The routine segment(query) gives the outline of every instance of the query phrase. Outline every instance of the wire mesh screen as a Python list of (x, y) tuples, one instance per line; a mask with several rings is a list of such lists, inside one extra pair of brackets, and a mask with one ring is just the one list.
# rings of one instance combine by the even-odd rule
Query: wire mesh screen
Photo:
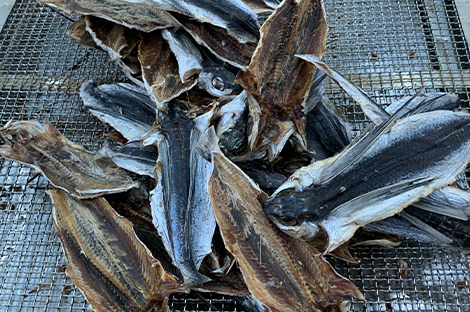
[[(456, 92), (461, 98), (463, 108), (469, 108), (470, 76), (469, 53), (453, 1), (441, 0), (386, 0), (380, 1), (358, 0), (326, 1), (329, 24), (329, 45), (324, 59), (331, 66), (360, 86), (381, 104), (387, 105), (405, 95), (435, 91)], [(124, 79), (115, 64), (108, 62), (107, 54), (89, 50), (72, 42), (66, 35), (66, 29), (71, 22), (68, 18), (28, 0), (18, 0), (0, 34), (0, 124), (12, 120), (36, 119), (50, 122), (69, 139), (80, 143), (90, 150), (96, 150), (104, 142), (107, 129), (84, 109), (79, 96), (80, 84), (90, 79), (109, 83)], [(65, 274), (65, 263), (59, 241), (53, 230), (50, 202), (45, 194), (48, 184), (46, 179), (18, 163), (0, 159), (0, 311), (92, 311), (84, 298)], [(353, 311), (470, 311), (470, 257), (459, 252), (440, 249), (406, 240), (399, 248), (357, 247), (352, 254), (361, 260), (359, 264), (350, 264), (337, 260), (332, 260), (337, 270), (350, 279), (364, 292), (367, 302), (353, 302)], [(243, 311), (242, 307), (227, 298), (213, 294), (192, 294), (172, 296), (170, 306), (173, 311)], [(327, 86), (327, 96), (343, 109), (357, 132), (368, 122), (360, 110), (334, 83)]]

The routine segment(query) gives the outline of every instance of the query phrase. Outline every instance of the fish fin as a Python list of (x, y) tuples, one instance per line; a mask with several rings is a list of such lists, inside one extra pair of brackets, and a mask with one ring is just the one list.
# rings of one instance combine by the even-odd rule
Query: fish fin
[(361, 108), (368, 118), (372, 120), (376, 124), (380, 124), (386, 120), (390, 116), (384, 109), (368, 96), (363, 91), (341, 75), (330, 68), (321, 60), (318, 56), (310, 54), (305, 54), (303, 55), (295, 55), (298, 57), (306, 61), (314, 64), (318, 68), (328, 75), (331, 79), (338, 83), (342, 89), (350, 95), (356, 101), (360, 104)]
[(415, 199), (428, 195), (424, 189), (425, 185), (429, 183), (431, 179), (426, 176), (416, 178), (407, 180), (378, 189), (353, 199), (339, 206), (332, 211), (327, 218), (320, 223), (320, 224), (326, 232), (328, 237), (328, 244), (324, 254), (329, 253), (350, 239), (354, 234), (358, 228), (371, 222), (380, 220), (391, 216), (399, 212), (412, 203), (409, 198)]
[(425, 232), (433, 238), (433, 243), (438, 243), (441, 245), (445, 245), (445, 246), (453, 244), (453, 240), (432, 227), (419, 219), (409, 214), (404, 211), (403, 211), (399, 213), (399, 217), (400, 217), (411, 224)]

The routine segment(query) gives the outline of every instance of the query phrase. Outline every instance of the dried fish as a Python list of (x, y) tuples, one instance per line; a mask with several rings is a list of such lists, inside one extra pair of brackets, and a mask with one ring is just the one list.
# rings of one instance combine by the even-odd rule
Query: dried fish
[(224, 103), (217, 111), (213, 118), (213, 121), (216, 125), (216, 133), (219, 139), (220, 146), (224, 153), (230, 157), (235, 157), (240, 156), (248, 152), (248, 137), (247, 133), (248, 111), (246, 101), (246, 93), (244, 91), (227, 103)]
[(192, 76), (197, 75), (201, 72), (203, 57), (201, 54), (197, 45), (188, 33), (180, 28), (177, 29), (174, 28), (161, 31), (163, 38), (167, 41), (171, 50), (176, 58), (178, 65), (180, 78), (182, 83), (187, 82)]
[(61, 240), (67, 262), (66, 273), (84, 294), (94, 311), (168, 311), (167, 296), (173, 293), (188, 291), (175, 276), (165, 271), (159, 261), (153, 257), (151, 253), (136, 236), (131, 222), (118, 215), (108, 203), (102, 197), (88, 200), (78, 200), (59, 190), (52, 190), (47, 192), (53, 203), (53, 214), (56, 233)]
[(385, 110), (368, 96), (362, 90), (358, 88), (349, 81), (336, 72), (331, 69), (322, 61), (318, 55), (301, 55), (300, 53), (296, 56), (308, 62), (313, 64), (326, 74), (337, 83), (350, 95), (360, 104), (361, 108), (368, 118), (369, 117), (375, 124), (379, 124), (388, 119), (389, 115)]
[(336, 156), (315, 163), (299, 170), (282, 186), (273, 195), (266, 203), (265, 212), (281, 229), (292, 236), (310, 241), (322, 229), (327, 233), (328, 245), (326, 252), (330, 252), (349, 239), (360, 226), (394, 215), (417, 200), (426, 196), (436, 189), (443, 187), (454, 181), (457, 174), (464, 169), (470, 158), (470, 114), (445, 111), (436, 111), (414, 115), (396, 121), (396, 117), (404, 115), (399, 111), (386, 121)]
[(90, 34), (86, 31), (86, 18), (87, 17), (83, 16), (81, 17), (70, 25), (67, 31), (67, 35), (73, 40), (78, 43), (85, 46), (86, 47), (95, 49), (100, 50), (102, 50), (94, 41)]
[[(163, 239), (165, 245), (175, 264), (181, 271), (184, 277), (185, 284), (191, 286), (209, 281), (209, 278), (198, 272), (199, 267), (205, 256), (212, 252), (211, 243), (215, 228), (215, 221), (207, 193), (207, 185), (211, 170), (211, 164), (198, 154), (196, 148), (200, 134), (208, 125), (211, 112), (192, 120), (186, 117), (183, 111), (172, 105), (167, 113), (160, 112), (160, 127), (156, 136), (159, 156), (155, 172), (158, 183), (151, 196), (152, 215), (154, 224)], [(147, 139), (144, 143), (149, 144), (151, 139)]]
[(42, 125), (36, 121), (21, 121), (9, 123), (0, 130), (0, 134), (6, 144), (0, 147), (0, 156), (17, 161), (34, 168), (43, 173), (48, 180), (56, 187), (64, 190), (78, 198), (90, 198), (106, 194), (121, 192), (137, 186), (125, 171), (115, 165), (110, 158), (99, 153), (94, 154), (85, 150), (82, 146), (72, 143), (64, 137), (50, 124), (46, 122)]
[(281, 4), (261, 27), (261, 39), (248, 67), (239, 72), (237, 80), (252, 97), (247, 97), (251, 101), (255, 101), (259, 106), (259, 110), (250, 107), (250, 115), (260, 119), (257, 132), (252, 132), (252, 146), (255, 151), (262, 151), (267, 149), (271, 161), (278, 155), (288, 138), (296, 131), (301, 135), (304, 135), (305, 125), (305, 117), (302, 106), (304, 99), (312, 84), (312, 79), (316, 69), (314, 65), (299, 59), (295, 55), (301, 53), (315, 54), (320, 58), (325, 51), (327, 28), (322, 2), (318, 0), (313, 1), (307, 0), (286, 0)]
[(340, 109), (336, 107), (330, 102), (321, 100), (315, 106), (307, 115), (306, 135), (307, 145), (312, 152), (316, 152), (315, 147), (319, 143), (324, 147), (320, 149), (319, 155), (314, 155), (315, 159), (320, 160), (334, 155), (342, 150), (351, 143), (352, 137), (351, 131), (348, 122)]
[(145, 175), (154, 178), (154, 168), (157, 162), (158, 155), (158, 151), (156, 147), (152, 145), (144, 147), (140, 141), (129, 141), (124, 146), (102, 147), (101, 153), (106, 155), (111, 158), (114, 163), (118, 166), (129, 171), (142, 175)]
[(151, 99), (145, 91), (130, 84), (125, 83), (105, 84), (99, 86), (93, 81), (88, 81), (81, 86), (80, 95), (85, 105), (91, 113), (105, 123), (109, 124), (127, 139), (132, 140), (138, 138), (149, 131), (156, 118), (156, 105)]
[(166, 103), (175, 98), (184, 92), (192, 88), (197, 82), (197, 76), (191, 76), (184, 82), (181, 81), (178, 65), (176, 58), (173, 54), (168, 43), (162, 36), (161, 31), (157, 31), (145, 35), (139, 47), (138, 54), (142, 69), (144, 83), (147, 91), (157, 104), (158, 110), (166, 110)]
[(273, 311), (324, 311), (329, 307), (335, 306), (343, 300), (352, 297), (363, 299), (362, 295), (356, 287), (349, 281), (337, 274), (319, 253), (302, 241), (293, 239), (279, 231), (273, 226), (262, 212), (262, 205), (267, 196), (255, 186), (253, 182), (220, 152), (216, 150), (215, 133), (209, 135), (209, 143), (203, 149), (211, 154), (211, 158), (214, 165), (213, 173), (209, 183), (209, 192), (219, 227), (227, 249), (232, 253), (237, 260), (248, 288), (254, 297)]
[(256, 42), (241, 42), (230, 35), (227, 30), (213, 25), (209, 23), (199, 23), (184, 15), (172, 13), (186, 31), (201, 45), (207, 48), (210, 52), (223, 61), (237, 68), (243, 68), (249, 64), (253, 53), (256, 48)]
[(112, 62), (116, 62), (122, 69), (125, 74), (129, 79), (143, 89), (143, 84), (141, 76), (142, 72), (140, 66), (137, 56), (137, 48), (142, 38), (141, 32), (137, 30), (128, 28), (119, 24), (96, 17), (90, 16), (86, 16), (86, 31), (90, 34), (94, 41), (100, 48), (108, 53)]
[(198, 84), (200, 88), (205, 90), (214, 97), (219, 98), (227, 95), (240, 93), (242, 90), (240, 86), (235, 83), (235, 76), (232, 72), (225, 68), (225, 63), (222, 61), (216, 58), (206, 49), (201, 47), (203, 55), (202, 71), (199, 76), (199, 80)]
[(418, 202), (413, 204), (414, 207), (447, 216), (462, 220), (470, 220), (470, 194), (469, 192), (456, 187), (448, 186), (449, 187), (444, 187), (433, 192), (429, 195)]
[(178, 22), (167, 12), (156, 6), (153, 1), (139, 2), (137, 6), (134, 1), (118, 0), (38, 0), (39, 3), (63, 10), (70, 14), (77, 13), (81, 15), (91, 15), (112, 21), (130, 28), (137, 29), (146, 32), (150, 32), (156, 30), (178, 25)]

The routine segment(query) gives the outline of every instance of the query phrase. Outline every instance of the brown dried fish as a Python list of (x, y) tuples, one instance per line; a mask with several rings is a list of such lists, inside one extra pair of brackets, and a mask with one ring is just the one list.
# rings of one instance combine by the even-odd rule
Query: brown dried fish
[(324, 311), (328, 308), (333, 308), (343, 300), (352, 297), (363, 299), (362, 294), (351, 282), (337, 274), (318, 252), (300, 240), (293, 239), (277, 230), (264, 215), (262, 205), (268, 196), (256, 187), (257, 186), (220, 152), (212, 152), (212, 160), (214, 164), (213, 173), (209, 182), (209, 191), (212, 204), (226, 247), (234, 256), (237, 260), (246, 283), (253, 296), (274, 311)]
[(312, 79), (316, 69), (313, 64), (298, 59), (295, 55), (310, 51), (309, 53), (321, 57), (325, 51), (327, 28), (324, 11), (320, 0), (286, 0), (278, 7), (260, 29), (262, 35), (256, 51), (252, 58), (249, 66), (238, 74), (237, 80), (252, 97), (248, 98), (253, 102), (250, 106), (251, 115), (258, 115), (259, 121), (257, 132), (256, 127), (252, 133), (251, 147), (256, 151), (268, 150), (271, 160), (278, 154), (290, 135), (296, 130), (300, 135), (304, 135), (305, 121), (302, 104), (312, 83)]
[(73, 40), (77, 43), (85, 46), (86, 47), (95, 49), (100, 50), (102, 50), (94, 41), (90, 34), (86, 31), (86, 17), (81, 15), (80, 19), (79, 19), (70, 25), (67, 31), (67, 35)]
[(89, 200), (78, 200), (59, 190), (52, 190), (47, 192), (53, 202), (53, 215), (56, 232), (61, 241), (68, 264), (66, 270), (67, 274), (83, 293), (92, 306), (93, 310), (98, 312), (121, 311), (169, 311), (166, 303), (168, 295), (178, 292), (188, 292), (185, 288), (180, 286), (180, 281), (174, 276), (164, 270), (160, 262), (152, 256), (150, 252), (137, 237), (133, 229), (132, 222), (118, 215), (110, 205), (102, 197)]
[(76, 13), (83, 15), (90, 15), (103, 18), (123, 25), (128, 27), (146, 32), (150, 32), (156, 30), (178, 25), (178, 22), (167, 12), (155, 6), (151, 1), (147, 2), (141, 1), (138, 4), (123, 0), (36, 0), (42, 4), (61, 9), (71, 14)]
[(85, 17), (87, 31), (93, 39), (96, 44), (102, 49), (107, 52), (111, 59), (111, 63), (116, 61), (128, 78), (138, 85), (143, 88), (141, 67), (137, 55), (138, 46), (142, 38), (142, 33), (137, 30), (128, 28), (119, 24), (101, 18), (90, 16)]
[(180, 95), (182, 93), (190, 89), (197, 84), (197, 75), (190, 76), (183, 84), (180, 78), (177, 60), (170, 48), (168, 43), (162, 36), (161, 31), (156, 31), (145, 35), (139, 47), (138, 57), (140, 61), (142, 70), (144, 83), (147, 91), (157, 103), (157, 108), (161, 110), (166, 110), (165, 103)]
[(199, 44), (204, 46), (209, 49), (212, 53), (222, 60), (238, 68), (243, 68), (249, 64), (256, 47), (256, 42), (247, 42), (243, 43), (228, 34), (227, 30), (208, 23), (203, 23), (197, 22), (184, 15), (172, 13), (181, 24), (186, 31), (188, 31)]
[(0, 146), (0, 156), (17, 161), (41, 171), (53, 185), (68, 192), (72, 195), (79, 198), (89, 198), (111, 193), (118, 193), (137, 186), (128, 175), (125, 170), (118, 168), (109, 157), (96, 153), (87, 152), (82, 146), (72, 143), (64, 137), (50, 124), (46, 122), (42, 125), (36, 121), (20, 121), (9, 123), (0, 130), (0, 135), (7, 144)]

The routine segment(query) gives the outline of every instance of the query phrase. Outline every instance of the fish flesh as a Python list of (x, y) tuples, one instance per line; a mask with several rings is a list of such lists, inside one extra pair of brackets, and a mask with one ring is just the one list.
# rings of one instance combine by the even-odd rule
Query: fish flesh
[(116, 62), (121, 68), (126, 76), (133, 82), (140, 87), (143, 88), (142, 73), (137, 55), (137, 48), (142, 39), (142, 35), (140, 31), (128, 28), (119, 24), (96, 17), (90, 16), (85, 16), (86, 26), (86, 30), (93, 39), (96, 44), (103, 50), (107, 52), (112, 62)]
[(170, 106), (168, 113), (160, 112), (158, 130), (155, 135), (144, 140), (144, 144), (157, 144), (159, 154), (155, 173), (158, 184), (151, 194), (151, 202), (153, 221), (175, 265), (179, 268), (183, 275), (185, 284), (191, 287), (211, 280), (198, 271), (205, 256), (212, 252), (211, 244), (215, 229), (215, 219), (208, 196), (207, 185), (212, 168), (211, 164), (199, 155), (196, 148), (200, 135), (209, 124), (211, 112), (194, 119), (189, 119), (182, 110), (175, 106)]
[(157, 148), (153, 145), (143, 146), (139, 140), (127, 142), (125, 145), (121, 146), (103, 147), (100, 152), (110, 157), (117, 166), (140, 175), (145, 175), (154, 178), (154, 168), (157, 162), (158, 154)]
[(197, 75), (201, 72), (203, 58), (197, 44), (187, 32), (180, 28), (164, 29), (162, 33), (163, 38), (167, 41), (171, 50), (176, 58), (178, 65), (178, 69), (181, 81), (183, 83), (187, 82), (192, 76)]
[(214, 55), (221, 60), (237, 68), (243, 68), (249, 64), (253, 53), (255, 51), (257, 42), (241, 42), (232, 37), (227, 31), (227, 30), (213, 25), (209, 23), (200, 23), (184, 15), (173, 13), (173, 15), (187, 32), (195, 39), (197, 43), (205, 47)]
[(85, 46), (85, 47), (94, 49), (102, 51), (102, 50), (94, 41), (90, 34), (86, 30), (86, 16), (82, 16), (70, 25), (67, 31), (67, 35), (73, 40), (77, 43)]
[(343, 300), (353, 297), (363, 299), (362, 295), (359, 291), (351, 282), (337, 274), (319, 253), (302, 241), (293, 239), (276, 229), (262, 212), (262, 205), (267, 197), (241, 170), (216, 149), (216, 140), (214, 132), (207, 134), (208, 143), (202, 148), (210, 157), (214, 166), (213, 171), (209, 184), (209, 193), (218, 224), (227, 249), (237, 260), (248, 288), (254, 297), (273, 311), (324, 311), (329, 307), (335, 306)]
[(121, 311), (169, 311), (167, 304), (167, 296), (173, 293), (188, 291), (175, 276), (165, 270), (160, 263), (137, 237), (134, 231), (132, 222), (118, 215), (112, 207), (102, 197), (85, 200), (79, 200), (60, 190), (48, 190), (48, 194), (52, 200), (54, 225), (62, 244), (67, 262), (66, 273), (83, 293), (94, 310), (98, 312)]
[(6, 143), (0, 146), (0, 156), (17, 161), (34, 168), (43, 173), (52, 185), (65, 191), (78, 198), (90, 198), (100, 196), (105, 194), (123, 192), (138, 185), (129, 177), (126, 171), (116, 166), (109, 157), (98, 153), (92, 153), (86, 150), (80, 145), (73, 143), (68, 140), (50, 124), (46, 122), (42, 124), (36, 121), (21, 121), (9, 123), (0, 129), (0, 135)]
[(80, 95), (86, 108), (95, 116), (105, 123), (110, 125), (128, 140), (134, 140), (151, 130), (151, 128), (156, 119), (156, 105), (145, 91), (128, 83), (105, 84), (97, 86), (95, 82), (91, 80), (82, 85), (80, 91)]
[(249, 95), (248, 100), (256, 103), (250, 104), (250, 115), (259, 120), (259, 124), (252, 129), (250, 146), (257, 152), (267, 150), (271, 162), (279, 154), (287, 140), (295, 131), (304, 136), (305, 130), (305, 118), (302, 105), (307, 94), (310, 89), (315, 71), (315, 66), (296, 57), (295, 54), (314, 54), (321, 57), (325, 51), (327, 27), (322, 1), (318, 0), (286, 0), (277, 8), (260, 29), (261, 38), (256, 51), (252, 58), (249, 66), (238, 73), (236, 82), (240, 83)]
[(170, 13), (157, 7), (152, 1), (140, 1), (137, 6), (134, 1), (118, 0), (38, 0), (39, 4), (47, 5), (55, 8), (59, 8), (70, 14), (77, 13), (81, 15), (89, 15), (103, 18), (130, 28), (140, 30), (144, 32), (150, 32), (158, 29), (162, 29), (178, 25), (178, 23)]
[(177, 59), (173, 54), (168, 43), (163, 37), (160, 31), (157, 31), (144, 35), (142, 41), (139, 46), (138, 55), (142, 70), (144, 84), (148, 93), (157, 104), (157, 109), (164, 111), (167, 110), (166, 103), (175, 98), (184, 92), (189, 90), (198, 83), (197, 76), (191, 76), (184, 82), (181, 81)]
[(271, 197), (266, 203), (265, 211), (270, 218), (280, 229), (293, 236), (307, 241), (313, 239), (318, 232), (325, 231), (328, 239), (328, 246), (325, 252), (330, 252), (348, 240), (360, 226), (391, 216), (435, 190), (455, 181), (456, 175), (463, 170), (470, 159), (470, 114), (446, 111), (436, 111), (412, 115), (397, 121), (395, 117), (404, 115), (398, 111), (386, 121), (337, 155), (298, 170)]

